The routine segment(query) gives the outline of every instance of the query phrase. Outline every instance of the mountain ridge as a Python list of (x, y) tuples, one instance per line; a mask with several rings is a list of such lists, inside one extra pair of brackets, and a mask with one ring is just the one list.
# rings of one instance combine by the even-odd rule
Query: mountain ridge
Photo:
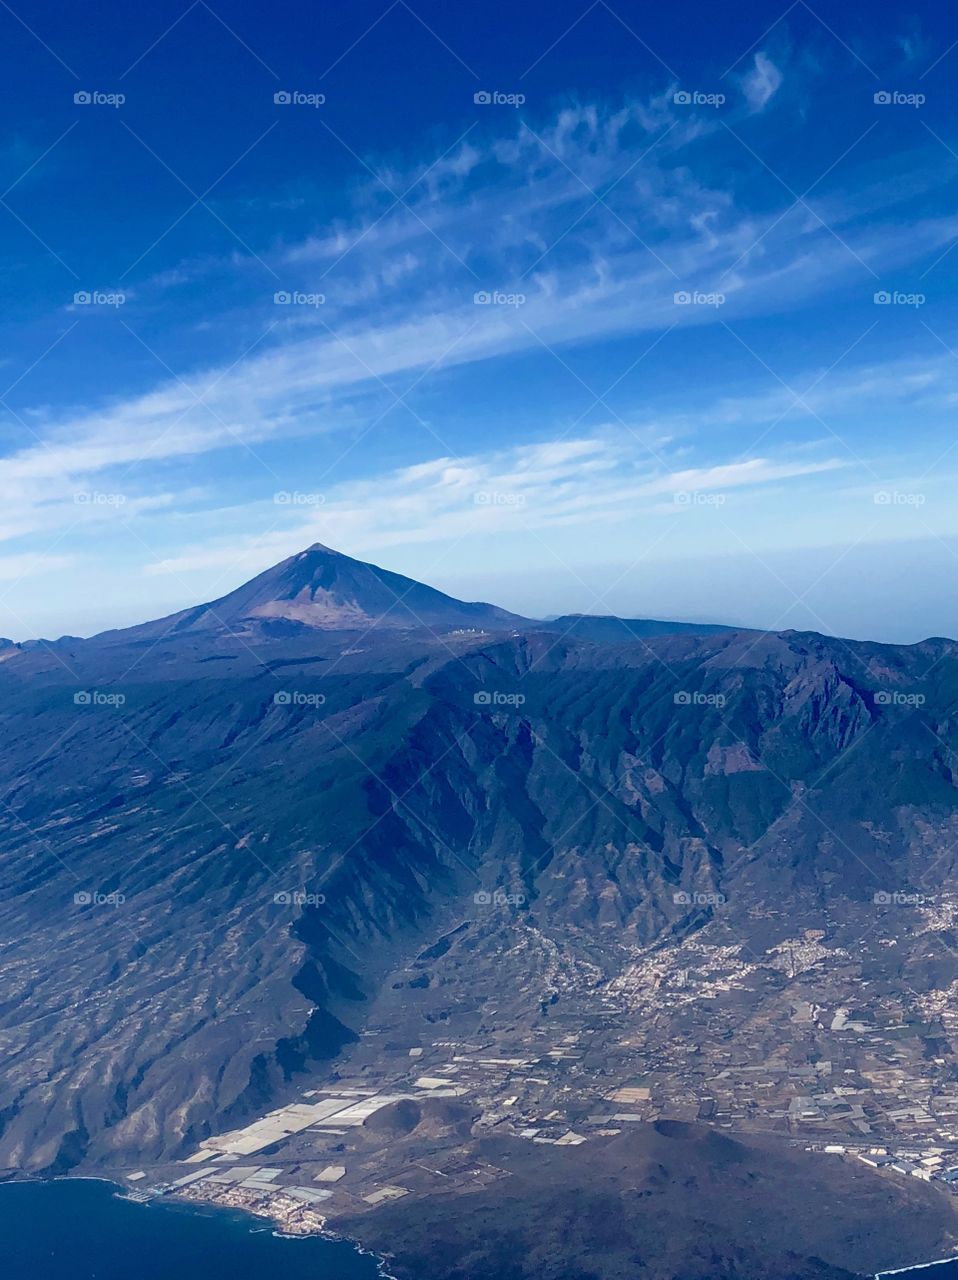
[[(836, 1059), (836, 1075), (852, 1068), (829, 1026), (840, 1009), (895, 1029), (897, 1050), (931, 1063), (944, 1054), (939, 1014), (958, 989), (958, 913), (906, 904), (945, 898), (958, 872), (958, 646), (948, 640), (901, 646), (838, 640), (815, 633), (679, 632), (605, 642), (542, 628), (379, 627), (341, 632), (271, 617), (247, 630), (217, 626), (113, 633), (109, 640), (25, 649), (0, 665), (0, 931), (6, 975), (0, 1017), (7, 1069), (0, 1078), (0, 1175), (95, 1173), (163, 1165), (170, 1178), (205, 1138), (231, 1130), (333, 1076), (378, 1088), (398, 1062), (433, 1077), (448, 1044), (497, 1045), (490, 1058), (531, 1058), (543, 1080), (570, 1066), (543, 1051), (569, 1034), (583, 1039), (582, 1071), (514, 1128), (577, 1097), (562, 1123), (574, 1131), (606, 1111), (609, 1088), (651, 1073), (659, 1090), (678, 1073), (674, 1102), (694, 1107), (727, 1065), (728, 1035), (743, 1027), (756, 1061), (785, 1060), (785, 1069)], [(283, 586), (295, 600), (316, 564), (279, 566)], [(243, 619), (277, 588), (269, 577), (235, 603)], [(697, 987), (717, 964), (730, 972), (724, 987), (699, 998)], [(901, 1009), (901, 991), (916, 991), (915, 1012)], [(826, 1009), (819, 1026), (795, 1010)], [(830, 987), (814, 965), (833, 963)]]
[(281, 635), (294, 626), (329, 631), (367, 631), (373, 628), (404, 630), (556, 631), (585, 639), (614, 643), (667, 634), (713, 634), (750, 630), (734, 625), (573, 613), (544, 620), (516, 614), (491, 603), (463, 601), (418, 581), (316, 542), (261, 572), (222, 596), (163, 616), (82, 638), (72, 635), (16, 642), (0, 638), (0, 662), (17, 652), (39, 648), (60, 649), (87, 643), (111, 644), (169, 636), (235, 632), (251, 639), (261, 635)]
[(526, 620), (485, 602), (464, 602), (408, 577), (354, 558), (316, 542), (261, 572), (221, 598), (125, 630), (118, 634), (147, 636), (163, 628), (173, 633), (208, 630), (245, 630), (294, 623), (320, 630), (361, 630), (378, 626), (409, 630), (419, 627), (460, 627), (494, 625), (501, 628)]
[[(954, 778), (950, 752), (958, 746), (958, 661), (953, 643), (895, 647), (839, 642), (813, 633), (672, 635), (606, 646), (544, 632), (437, 637), (427, 630), (376, 629), (358, 646), (347, 633), (296, 627), (249, 644), (220, 632), (77, 647), (55, 656), (36, 649), (0, 666), (0, 795), (0, 934), (10, 942), (11, 985), (1, 1018), (21, 1073), (18, 1089), (0, 1093), (0, 1164), (62, 1171), (96, 1167), (136, 1149), (171, 1155), (283, 1095), (297, 1076), (342, 1053), (361, 1033), (390, 973), (474, 911), (477, 882), (522, 897), (537, 923), (642, 948), (693, 935), (716, 914), (697, 894), (720, 895), (729, 920), (746, 906), (788, 902), (789, 914), (819, 928), (829, 884), (840, 883), (852, 910), (866, 913), (875, 891), (930, 885), (954, 869)], [(28, 994), (60, 1015), (21, 1045), (17, 1011)], [(96, 998), (88, 1009), (54, 960), (62, 946)], [(76, 892), (122, 899), (107, 917), (73, 901)], [(79, 1081), (62, 1051), (82, 1038), (90, 1065)], [(308, 895), (279, 913), (273, 895), (294, 888)], [(45, 1062), (56, 1064), (57, 1090), (44, 1083)], [(171, 1038), (190, 1051), (171, 1056)]]

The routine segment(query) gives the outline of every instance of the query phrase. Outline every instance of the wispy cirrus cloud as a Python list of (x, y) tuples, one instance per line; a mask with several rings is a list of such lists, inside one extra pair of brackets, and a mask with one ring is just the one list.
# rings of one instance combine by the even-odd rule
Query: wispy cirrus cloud
[[(765, 111), (784, 81), (769, 55), (757, 53), (727, 114), (682, 107), (670, 91), (611, 107), (572, 103), (545, 118), (474, 130), (415, 163), (360, 166), (352, 205), (292, 242), (276, 237), (260, 251), (286, 291), (324, 297), (317, 305), (273, 304), (274, 282), (253, 292), (242, 255), (184, 262), (142, 283), (142, 297), (160, 298), (219, 272), (245, 288), (220, 317), (210, 306), (202, 322), (242, 327), (243, 342), (218, 361), (186, 361), (177, 377), (165, 358), (139, 391), (66, 410), (20, 405), (23, 431), (3, 460), (1, 541), (65, 529), (81, 535), (112, 519), (153, 521), (153, 542), (184, 549), (156, 559), (174, 573), (222, 563), (215, 521), (229, 519), (228, 481), (241, 494), (253, 559), (292, 548), (334, 514), (341, 534), (328, 540), (362, 549), (515, 524), (513, 507), (462, 503), (471, 486), (525, 494), (537, 528), (600, 526), (654, 510), (676, 490), (720, 484), (743, 491), (815, 477), (876, 451), (870, 446), (844, 447), (843, 413), (913, 397), (939, 411), (956, 391), (955, 369), (946, 354), (833, 370), (841, 345), (819, 370), (777, 372), (736, 342), (741, 326), (856, 291), (869, 306), (877, 281), (945, 250), (958, 236), (958, 218), (945, 208), (914, 208), (952, 179), (920, 149), (899, 156), (901, 178), (881, 180), (871, 159), (857, 169), (856, 136), (835, 147), (835, 171), (803, 201), (768, 174), (756, 136), (777, 113)], [(488, 450), (447, 448), (448, 427), (481, 379), (491, 387), (514, 376), (518, 360), (544, 359), (551, 374), (603, 392), (611, 378), (577, 374), (582, 353), (644, 335), (661, 350), (689, 329), (719, 331), (749, 365), (747, 387), (678, 363), (657, 380), (632, 387), (610, 428), (615, 445), (585, 436), (546, 376), (516, 383), (516, 403), (526, 396), (524, 440), (490, 412)], [(424, 430), (413, 468), (359, 454), (356, 444), (406, 401)], [(323, 487), (324, 508), (299, 522), (255, 496), (284, 487), (290, 457), (309, 443), (313, 451), (302, 485)], [(808, 424), (827, 445), (813, 458), (796, 435), (782, 441), (776, 426)], [(92, 488), (124, 495), (125, 503), (80, 509), (75, 493)], [(656, 456), (629, 453), (629, 429), (656, 445)], [(170, 483), (178, 465), (202, 472), (194, 484)], [(123, 316), (135, 340), (139, 323), (135, 305)], [(426, 408), (417, 398), (420, 385), (438, 389)], [(581, 452), (562, 453), (564, 431)], [(597, 393), (596, 414), (609, 408)]]
[(741, 84), (750, 112), (757, 114), (764, 111), (776, 94), (783, 81), (783, 73), (766, 52), (759, 51), (754, 54), (752, 68), (741, 78)]
[(252, 573), (318, 539), (368, 554), (384, 548), (419, 543), (439, 544), (460, 538), (564, 528), (588, 529), (626, 524), (667, 511), (678, 515), (695, 495), (716, 495), (823, 475), (848, 465), (836, 457), (773, 458), (759, 457), (708, 466), (670, 467), (668, 458), (677, 456), (674, 447), (658, 440), (654, 449), (637, 432), (608, 430), (600, 436), (550, 441), (459, 457), (442, 457), (363, 480), (332, 485), (326, 492), (285, 491), (273, 496), (273, 510), (289, 513), (283, 527), (264, 534), (218, 540), (152, 564), (147, 571), (155, 576), (234, 567)]

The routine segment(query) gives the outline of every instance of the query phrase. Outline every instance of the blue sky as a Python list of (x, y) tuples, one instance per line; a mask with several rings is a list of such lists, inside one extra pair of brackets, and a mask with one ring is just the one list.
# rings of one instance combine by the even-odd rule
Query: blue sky
[(938, 5), (740, 4), (717, 19), (713, 4), (417, 4), (174, 3), (75, 10), (37, 0), (0, 8), (7, 71), (0, 86), (0, 211), (3, 305), (0, 321), (0, 633), (19, 638), (120, 626), (222, 594), (261, 569), (316, 539), (463, 595), (538, 614), (579, 611), (710, 619), (902, 641), (957, 632), (958, 331), (954, 301), (958, 275), (958, 14)]

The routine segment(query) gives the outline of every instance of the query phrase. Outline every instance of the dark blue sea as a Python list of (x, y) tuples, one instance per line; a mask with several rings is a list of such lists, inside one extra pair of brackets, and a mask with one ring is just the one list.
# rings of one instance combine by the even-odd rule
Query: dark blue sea
[(347, 1243), (318, 1238), (286, 1239), (273, 1236), (271, 1226), (247, 1215), (222, 1210), (160, 1202), (141, 1204), (122, 1199), (112, 1183), (84, 1180), (0, 1184), (0, 1274), (4, 1280), (158, 1280), (260, 1280), (275, 1276), (288, 1280), (376, 1280), (379, 1272), (373, 1256), (361, 1254)]
[(882, 1280), (889, 1276), (894, 1280), (958, 1280), (958, 1261), (953, 1260), (941, 1263), (915, 1267), (902, 1271), (880, 1273)]

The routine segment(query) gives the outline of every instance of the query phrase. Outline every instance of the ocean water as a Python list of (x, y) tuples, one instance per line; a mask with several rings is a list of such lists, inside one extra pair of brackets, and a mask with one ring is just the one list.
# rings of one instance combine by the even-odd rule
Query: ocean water
[(287, 1239), (275, 1237), (269, 1224), (237, 1212), (160, 1202), (141, 1204), (122, 1199), (111, 1183), (84, 1180), (0, 1184), (0, 1275), (5, 1280), (218, 1280), (262, 1280), (277, 1276), (289, 1280), (378, 1280), (377, 1261), (346, 1243), (318, 1238)]
[(958, 1260), (950, 1260), (944, 1262), (918, 1266), (904, 1270), (880, 1273), (878, 1280), (883, 1280), (887, 1277), (892, 1277), (896, 1280), (958, 1280)]

